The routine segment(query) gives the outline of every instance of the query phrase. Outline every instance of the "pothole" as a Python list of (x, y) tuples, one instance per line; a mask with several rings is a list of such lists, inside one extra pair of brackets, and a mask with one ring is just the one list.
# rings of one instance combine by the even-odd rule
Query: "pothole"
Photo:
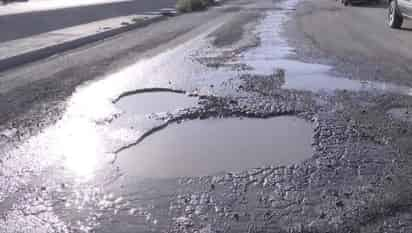
[(153, 92), (141, 93), (125, 97), (119, 100), (116, 104), (116, 106), (126, 113), (129, 114), (140, 115), (144, 115), (152, 113), (166, 112), (170, 112), (179, 109), (194, 107), (197, 105), (198, 99), (179, 93), (162, 91), (164, 92)]
[(148, 128), (146, 127), (136, 127), (143, 125), (152, 125), (155, 120), (147, 118), (147, 116), (154, 113), (163, 113), (168, 112), (172, 113), (176, 111), (198, 106), (198, 98), (188, 96), (180, 92), (168, 91), (160, 91), (156, 92), (147, 92), (139, 93), (124, 97), (115, 103), (117, 108), (121, 110), (122, 114), (111, 123), (111, 127), (118, 129), (127, 128), (131, 129), (142, 128)]
[(237, 171), (270, 165), (286, 165), (299, 162), (312, 156), (312, 138), (313, 128), (311, 124), (300, 118), (289, 116), (283, 116), (267, 119), (240, 119), (236, 118), (226, 119), (216, 119), (188, 121), (181, 124), (171, 124), (166, 129), (162, 130), (147, 138), (137, 145), (119, 153), (116, 164), (124, 174), (129, 176), (159, 178), (213, 175), (222, 172)]

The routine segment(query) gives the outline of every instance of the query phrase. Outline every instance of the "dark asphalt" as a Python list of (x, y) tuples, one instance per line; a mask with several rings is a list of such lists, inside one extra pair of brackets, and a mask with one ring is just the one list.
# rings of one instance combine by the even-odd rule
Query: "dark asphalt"
[(47, 11), (34, 12), (12, 15), (6, 15), (0, 16), (0, 27), (1, 31), (0, 36), (0, 42), (3, 42), (26, 37), (63, 28), (105, 19), (115, 17), (133, 14), (140, 14), (165, 8), (174, 7), (176, 0), (135, 0), (137, 1), (125, 2), (119, 2), (107, 4), (85, 6), (74, 8), (59, 9)]

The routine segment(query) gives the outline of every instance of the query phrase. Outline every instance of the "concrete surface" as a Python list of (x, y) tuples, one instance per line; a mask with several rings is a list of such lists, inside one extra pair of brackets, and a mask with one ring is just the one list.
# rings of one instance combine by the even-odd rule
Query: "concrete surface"
[[(175, 0), (157, 0), (113, 1), (94, 1), (88, 0), (83, 3), (76, 3), (76, 1), (68, 1), (69, 3), (63, 3), (64, 8), (59, 8), (54, 4), (45, 6), (44, 10), (38, 11), (34, 10), (38, 4), (45, 4), (46, 1), (29, 3), (20, 3), (8, 5), (4, 7), (0, 5), (0, 27), (3, 31), (0, 35), (0, 42), (18, 39), (60, 29), (116, 17), (137, 14), (147, 14), (147, 12), (157, 11), (163, 8), (170, 8), (175, 6)], [(57, 2), (53, 0), (50, 2)], [(14, 7), (19, 9), (13, 9)]]
[(84, 45), (96, 41), (145, 25), (163, 18), (161, 15), (130, 15), (128, 16), (118, 17), (85, 24), (45, 33), (21, 39), (0, 43), (0, 70), (11, 68), (26, 63), (31, 62)]
[(133, 0), (83, 0), (61, 1), (39, 0), (32, 0), (26, 1), (19, 0), (21, 1), (11, 1), (6, 4), (0, 5), (0, 15), (4, 16), (5, 15), (12, 15), (32, 12), (43, 11), (47, 11), (59, 9), (72, 8), (87, 6), (107, 4), (110, 3), (114, 3), (131, 1)]

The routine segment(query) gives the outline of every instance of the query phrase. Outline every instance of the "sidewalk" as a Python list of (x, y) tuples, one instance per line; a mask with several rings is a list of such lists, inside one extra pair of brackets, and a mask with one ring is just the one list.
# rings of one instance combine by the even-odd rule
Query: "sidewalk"
[(71, 1), (63, 0), (29, 0), (25, 2), (23, 1), (13, 1), (7, 4), (2, 5), (0, 1), (0, 15), (9, 15), (25, 13), (40, 11), (54, 10), (59, 9), (79, 7), (85, 6), (106, 4), (122, 2), (129, 2), (134, 0), (69, 0)]
[(97, 21), (90, 23), (53, 31), (25, 38), (0, 43), (0, 71), (11, 68), (15, 66), (30, 62), (72, 49), (96, 41), (139, 27), (146, 25), (157, 20), (161, 20), (164, 16), (160, 15), (130, 15)]
[(173, 8), (177, 0), (31, 0), (28, 2), (23, 2), (11, 3), (4, 6), (0, 4), (0, 43), (13, 40), (20, 39), (62, 29), (90, 23), (97, 21), (135, 14), (151, 14), (148, 12), (158, 11), (164, 8)]

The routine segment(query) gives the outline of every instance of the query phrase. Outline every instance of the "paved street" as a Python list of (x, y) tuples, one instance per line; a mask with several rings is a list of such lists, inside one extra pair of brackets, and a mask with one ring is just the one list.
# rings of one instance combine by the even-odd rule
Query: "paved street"
[[(412, 34), (410, 29), (412, 28), (412, 22), (405, 20), (402, 30), (392, 30), (385, 27), (385, 23), (387, 11), (385, 5), (372, 6), (364, 5), (351, 7), (347, 9), (330, 1), (321, 0), (319, 4), (306, 3), (304, 7), (297, 9), (297, 18), (291, 26), (301, 33), (300, 38), (306, 37), (304, 44), (301, 40), (296, 40), (293, 44), (299, 47), (298, 51), (312, 53), (305, 56), (321, 59), (329, 59), (329, 63), (333, 62), (339, 71), (357, 79), (366, 80), (387, 81), (412, 86), (409, 76), (411, 69), (410, 65), (412, 58)], [(302, 47), (314, 46), (320, 48), (317, 50), (309, 50)], [(298, 38), (297, 33), (292, 38)], [(319, 51), (324, 52), (319, 55)]]
[(56, 4), (47, 5), (46, 1), (36, 1), (25, 3), (15, 3), (4, 6), (0, 6), (0, 27), (3, 33), (0, 34), (0, 42), (8, 41), (68, 27), (100, 20), (127, 15), (149, 13), (164, 8), (174, 7), (176, 0), (146, 0), (124, 1), (115, 0), (111, 1), (91, 1), (79, 2), (76, 7), (76, 1), (71, 1), (71, 4), (62, 5), (66, 8), (57, 7)]
[[(411, 162), (412, 118), (410, 112), (412, 89), (409, 66), (412, 56), (412, 34), (409, 29), (411, 23), (406, 21), (403, 30), (391, 30), (384, 23), (386, 12), (385, 5), (365, 5), (346, 7), (333, 0), (233, 0), (204, 11), (171, 17), (49, 57), (13, 67), (0, 73), (0, 233), (155, 232), (209, 233), (216, 232), (296, 232), (343, 233), (412, 232), (412, 185)], [(119, 2), (115, 4), (131, 4), (135, 2)], [(70, 8), (58, 11), (81, 10)]]

